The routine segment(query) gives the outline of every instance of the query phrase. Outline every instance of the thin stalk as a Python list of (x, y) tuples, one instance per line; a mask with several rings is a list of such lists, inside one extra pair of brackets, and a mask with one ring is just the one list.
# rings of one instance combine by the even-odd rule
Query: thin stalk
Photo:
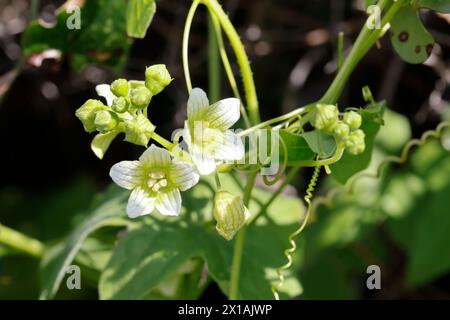
[(286, 177), (282, 183), (275, 191), (267, 202), (263, 205), (258, 213), (248, 225), (249, 226), (253, 225), (259, 218), (265, 214), (266, 214), (267, 210), (270, 206), (276, 199), (290, 182), (295, 178), (300, 169), (300, 167), (294, 167), (287, 173)]
[(245, 136), (259, 129), (261, 129), (269, 126), (275, 123), (277, 123), (290, 119), (307, 111), (309, 107), (313, 106), (313, 104), (307, 106), (296, 109), (288, 113), (283, 115), (266, 121), (253, 126), (245, 130), (238, 133), (238, 136)]
[(228, 80), (233, 92), (234, 96), (240, 100), (241, 104), (240, 108), (242, 117), (243, 117), (246, 128), (251, 127), (250, 122), (245, 107), (242, 102), (242, 101), (237, 84), (237, 82), (234, 76), (230, 62), (224, 45), (222, 34), (222, 30), (219, 22), (217, 18), (211, 13), (210, 17), (211, 17), (215, 32), (219, 48), (221, 58)]
[(155, 132), (153, 132), (151, 139), (155, 140), (157, 142), (165, 148), (169, 150), (171, 150), (173, 149), (175, 145), (171, 142), (161, 136)]
[(343, 61), (343, 56), (344, 38), (344, 34), (343, 32), (339, 32), (338, 41), (338, 60), (337, 58), (338, 69), (339, 71), (342, 69)]
[(14, 249), (14, 250), (28, 255), (37, 258), (41, 258), (44, 250), (44, 246), (41, 242), (37, 240), (27, 236), (17, 231), (7, 227), (3, 225), (0, 225), (0, 242), (10, 248)]
[[(238, 294), (239, 288), (239, 284), (241, 265), (242, 257), (244, 248), (246, 231), (247, 227), (244, 226), (237, 234), (234, 246), (233, 259), (231, 269), (231, 273), (229, 295), (229, 300), (236, 300), (239, 298)], [(249, 207), (248, 206), (250, 202), (252, 191), (256, 179), (257, 171), (249, 175), (244, 191), (243, 201), (245, 206)]]
[(220, 98), (221, 78), (220, 59), (218, 45), (218, 40), (216, 34), (215, 27), (213, 21), (214, 17), (210, 14), (208, 18), (208, 61), (209, 83), (209, 96), (213, 103), (217, 102)]
[(248, 56), (237, 32), (219, 3), (215, 0), (201, 0), (215, 16), (216, 16), (229, 40), (232, 47), (235, 53), (242, 76), (246, 98), (250, 121), (254, 125), (260, 122), (259, 107), (255, 85), (251, 68)]
[(192, 89), (192, 85), (190, 73), (189, 68), (189, 60), (188, 47), (190, 31), (192, 26), (193, 19), (196, 11), (200, 3), (200, 0), (194, 0), (191, 6), (186, 19), (183, 35), (182, 48), (182, 57), (183, 67), (185, 78), (187, 89), (189, 93)]
[[(336, 104), (349, 77), (355, 68), (374, 43), (367, 41), (371, 39), (371, 34), (379, 35), (379, 30), (371, 30), (365, 23), (355, 43), (333, 82), (325, 94), (320, 101), (322, 103)], [(393, 16), (392, 12), (389, 11), (387, 15), (383, 19), (381, 25), (383, 26), (391, 20)], [(388, 0), (381, 0), (378, 5), (381, 11), (385, 8), (388, 3)], [(399, 2), (397, 2), (390, 8), (399, 7)]]
[(39, 0), (31, 0), (30, 9), (30, 19), (32, 20), (36, 20), (38, 18), (39, 10)]

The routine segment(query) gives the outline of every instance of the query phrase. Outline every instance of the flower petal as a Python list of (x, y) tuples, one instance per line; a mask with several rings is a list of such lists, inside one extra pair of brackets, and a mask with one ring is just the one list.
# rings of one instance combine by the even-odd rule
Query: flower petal
[(175, 188), (167, 192), (162, 193), (157, 196), (157, 199), (155, 204), (156, 208), (162, 215), (175, 216), (179, 215), (181, 208), (181, 197), (179, 189)]
[(192, 157), (192, 159), (201, 175), (208, 175), (214, 172), (216, 168), (216, 164), (214, 158), (210, 155), (205, 152), (205, 150), (195, 145), (193, 145), (190, 152)]
[(226, 160), (231, 161), (236, 160), (240, 160), (244, 157), (245, 151), (244, 145), (241, 138), (229, 129), (224, 133), (219, 133), (215, 132), (214, 139), (210, 142), (209, 149), (208, 153), (212, 155), (216, 160)]
[(110, 175), (113, 181), (118, 185), (123, 188), (130, 190), (134, 188), (141, 183), (143, 176), (143, 171), (142, 164), (138, 161), (123, 161), (114, 165), (110, 170)]
[(191, 188), (198, 183), (199, 179), (199, 175), (196, 171), (194, 166), (188, 163), (182, 162), (173, 163), (169, 171), (169, 178), (181, 191), (185, 191)]
[(113, 100), (116, 98), (114, 94), (111, 92), (110, 85), (105, 84), (101, 84), (96, 86), (96, 91), (98, 95), (103, 97), (106, 99), (107, 103), (108, 106), (112, 106)]
[(130, 218), (136, 218), (143, 215), (150, 214), (154, 210), (156, 198), (151, 196), (148, 192), (141, 188), (134, 189), (129, 198), (127, 206), (127, 213)]
[(139, 160), (148, 164), (152, 166), (153, 167), (159, 167), (159, 168), (168, 166), (172, 162), (170, 154), (167, 150), (156, 146), (153, 144), (140, 156)]
[(235, 98), (229, 98), (227, 99), (221, 100), (214, 104), (209, 107), (206, 112), (203, 119), (208, 122), (210, 127), (222, 130), (225, 130), (229, 128), (239, 120), (240, 116), (240, 100)]
[(202, 89), (198, 88), (191, 89), (191, 92), (187, 104), (187, 109), (188, 117), (189, 121), (193, 121), (198, 120), (202, 118), (204, 113), (209, 106), (209, 101), (205, 93)]

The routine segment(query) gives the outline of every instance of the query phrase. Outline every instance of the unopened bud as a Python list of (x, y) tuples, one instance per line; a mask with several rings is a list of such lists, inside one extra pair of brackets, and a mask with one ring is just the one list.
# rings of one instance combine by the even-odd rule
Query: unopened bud
[(129, 85), (127, 80), (125, 79), (117, 79), (111, 84), (110, 88), (113, 94), (117, 96), (118, 97), (125, 97), (128, 95), (129, 89)]
[(113, 111), (120, 113), (123, 113), (127, 111), (129, 106), (129, 103), (127, 99), (123, 97), (119, 97), (114, 99), (111, 107)]
[(334, 128), (338, 123), (339, 117), (339, 111), (335, 105), (331, 105), (317, 104), (313, 113), (311, 123), (316, 129), (325, 131), (332, 132)]
[(114, 129), (117, 125), (119, 121), (118, 117), (115, 113), (108, 111), (104, 110), (98, 112), (95, 117), (95, 123), (96, 127), (99, 132), (104, 133), (108, 132)]
[(96, 113), (101, 110), (108, 109), (102, 102), (98, 100), (90, 99), (78, 109), (77, 109), (75, 114), (78, 119), (83, 123), (84, 129), (88, 132), (92, 132), (96, 131), (96, 127), (95, 123)]
[(349, 111), (344, 114), (344, 121), (350, 128), (355, 130), (356, 129), (360, 128), (362, 121), (361, 115), (358, 113), (354, 111)]
[(357, 155), (363, 153), (365, 149), (366, 145), (365, 144), (365, 133), (361, 130), (359, 129), (351, 133), (349, 138), (346, 142), (346, 147), (349, 153), (353, 155)]
[(146, 68), (145, 75), (145, 83), (146, 87), (150, 90), (153, 95), (160, 93), (163, 89), (171, 83), (172, 79), (165, 65), (160, 64), (158, 65), (154, 65)]
[(341, 123), (338, 123), (334, 129), (334, 132), (337, 137), (341, 140), (346, 141), (344, 140), (348, 139), (350, 133), (350, 129), (348, 125), (344, 123), (340, 122)]
[(230, 193), (225, 191), (220, 191), (215, 195), (214, 206), (214, 217), (217, 221), (216, 228), (219, 234), (227, 240), (231, 240), (239, 229), (243, 227), (249, 218), (250, 215), (248, 210), (245, 206), (241, 198)]
[(133, 106), (139, 109), (143, 109), (147, 107), (149, 104), (152, 98), (152, 93), (145, 87), (140, 87), (133, 89), (130, 94), (131, 102)]

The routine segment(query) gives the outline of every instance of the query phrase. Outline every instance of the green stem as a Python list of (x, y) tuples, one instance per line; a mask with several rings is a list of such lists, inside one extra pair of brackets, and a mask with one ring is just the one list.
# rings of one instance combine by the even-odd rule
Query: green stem
[(309, 108), (313, 106), (313, 104), (307, 106), (296, 109), (288, 113), (283, 115), (266, 121), (253, 126), (253, 127), (247, 129), (238, 133), (238, 136), (245, 136), (259, 129), (261, 129), (269, 126), (272, 124), (281, 122), (290, 119), (299, 115), (306, 112)]
[(233, 92), (234, 96), (240, 100), (241, 100), (241, 104), (240, 108), (241, 110), (241, 114), (244, 120), (246, 128), (250, 127), (250, 122), (245, 108), (242, 101), (237, 84), (237, 82), (234, 76), (232, 68), (223, 42), (222, 31), (220, 24), (216, 16), (215, 16), (211, 12), (210, 16), (212, 20), (218, 43), (221, 58), (228, 80)]
[(265, 214), (266, 214), (267, 210), (269, 207), (276, 199), (281, 193), (284, 189), (295, 177), (299, 171), (301, 167), (293, 167), (288, 173), (282, 184), (280, 185), (272, 195), (268, 201), (262, 206), (259, 212), (248, 225), (249, 226), (253, 225), (259, 218)]
[(196, 11), (200, 3), (200, 0), (194, 0), (191, 6), (187, 16), (183, 34), (182, 49), (182, 54), (183, 66), (185, 78), (187, 89), (189, 93), (192, 89), (192, 85), (190, 73), (189, 68), (189, 60), (188, 47), (190, 31), (192, 26), (193, 19)]
[(209, 96), (213, 103), (217, 102), (220, 98), (221, 77), (220, 60), (218, 45), (218, 41), (215, 28), (213, 20), (214, 18), (210, 13), (208, 24), (208, 61), (209, 83)]
[(0, 243), (1, 243), (15, 250), (36, 258), (41, 258), (44, 249), (44, 245), (39, 241), (35, 239), (29, 237), (17, 231), (7, 227), (3, 225), (0, 225)]
[[(235, 300), (239, 299), (239, 294), (238, 296), (239, 288), (239, 283), (241, 264), (244, 246), (245, 240), (246, 231), (247, 227), (244, 226), (237, 234), (234, 246), (233, 259), (231, 269), (231, 273), (229, 293), (229, 300)], [(251, 198), (252, 190), (256, 179), (257, 171), (249, 175), (244, 191), (243, 200), (245, 206), (248, 207)]]
[(161, 136), (155, 132), (153, 132), (151, 139), (155, 140), (157, 142), (169, 151), (173, 149), (175, 145), (171, 142)]
[(39, 0), (32, 0), (30, 6), (30, 19), (32, 20), (36, 20), (38, 18), (39, 12)]
[[(372, 30), (365, 23), (353, 47), (330, 87), (320, 101), (321, 103), (336, 104), (349, 77), (357, 65), (377, 40), (384, 26), (391, 21), (395, 14), (401, 6), (400, 2), (395, 2), (388, 11), (381, 21), (381, 28)], [(381, 0), (378, 5), (381, 11), (385, 8), (389, 1), (390, 0)]]
[(260, 122), (259, 107), (256, 90), (250, 63), (243, 44), (237, 32), (219, 3), (215, 0), (201, 0), (218, 19), (224, 31), (227, 36), (234, 51), (241, 71), (246, 97), (247, 105), (249, 112), (250, 121), (254, 125)]

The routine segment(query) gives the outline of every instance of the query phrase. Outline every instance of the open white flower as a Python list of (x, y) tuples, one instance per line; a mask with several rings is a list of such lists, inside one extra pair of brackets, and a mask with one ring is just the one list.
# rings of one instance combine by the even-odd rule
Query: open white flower
[(202, 175), (207, 175), (215, 171), (216, 167), (216, 162), (223, 161), (233, 161), (242, 159), (244, 155), (244, 147), (241, 139), (233, 132), (229, 128), (240, 119), (240, 100), (235, 98), (230, 98), (218, 101), (211, 106), (204, 91), (198, 88), (194, 88), (191, 92), (187, 105), (187, 110), (188, 116), (183, 133), (183, 139), (187, 145), (193, 161)]
[(114, 182), (123, 188), (133, 190), (127, 204), (127, 213), (130, 218), (134, 218), (151, 213), (155, 209), (163, 215), (175, 216), (179, 214), (181, 209), (181, 197), (180, 192), (189, 189), (198, 183), (199, 176), (193, 165), (185, 162), (175, 162), (168, 150), (151, 145), (141, 156), (138, 161), (123, 161), (116, 164), (110, 169), (110, 175)]

